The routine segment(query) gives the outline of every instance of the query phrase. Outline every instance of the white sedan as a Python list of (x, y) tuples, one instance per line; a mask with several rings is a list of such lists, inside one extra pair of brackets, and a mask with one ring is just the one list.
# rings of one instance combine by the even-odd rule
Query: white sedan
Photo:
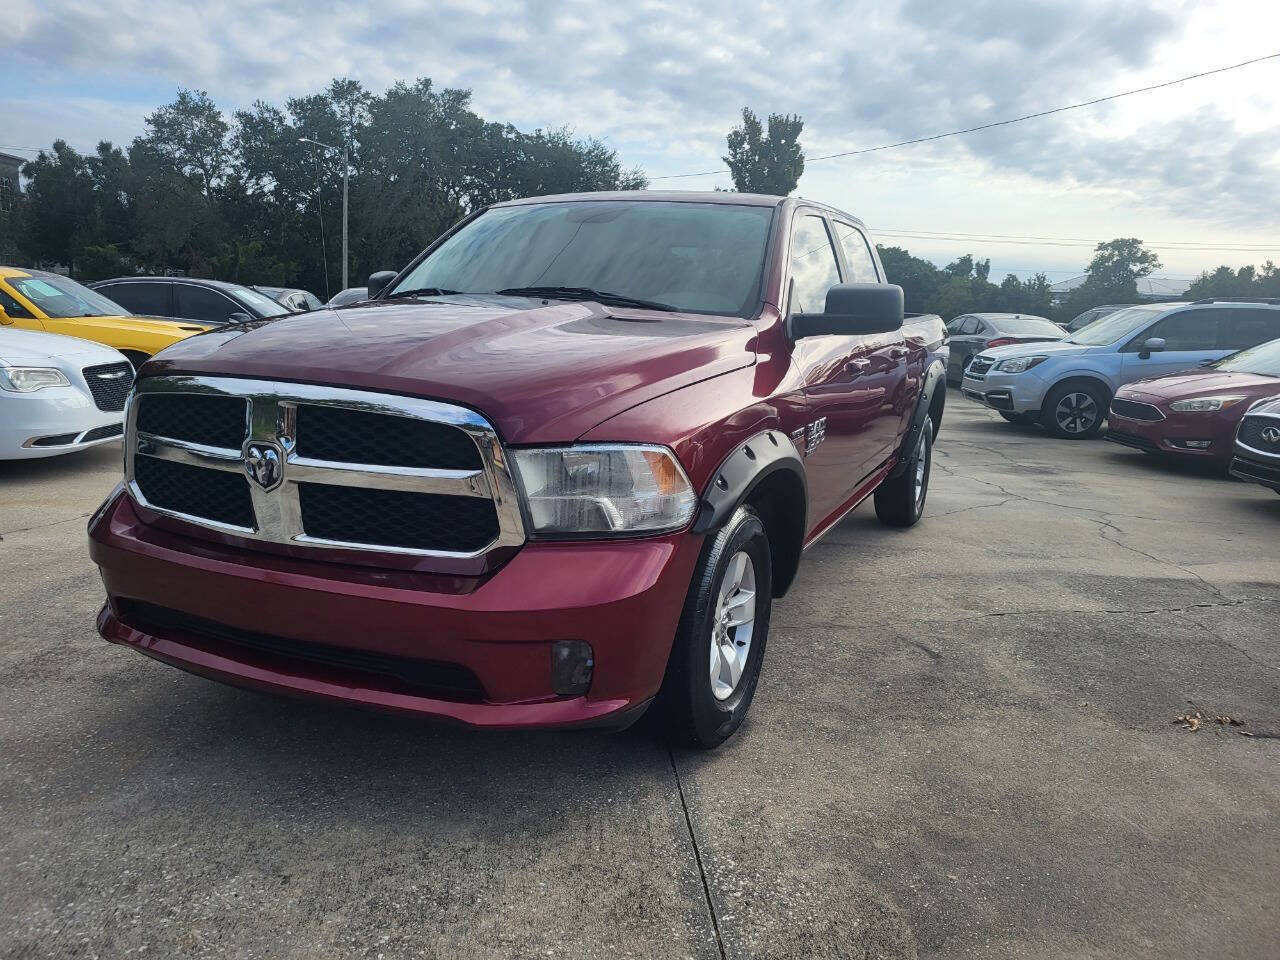
[(20, 459), (55, 456), (119, 439), (123, 431), (123, 412), (134, 371), (128, 360), (114, 349), (87, 340), (39, 332), (0, 327), (0, 459)]

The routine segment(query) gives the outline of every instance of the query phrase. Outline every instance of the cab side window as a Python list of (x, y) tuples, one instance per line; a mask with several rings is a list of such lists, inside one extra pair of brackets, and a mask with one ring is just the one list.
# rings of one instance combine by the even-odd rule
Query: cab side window
[(0, 290), (0, 306), (9, 317), (13, 319), (32, 319), (33, 315), (15, 298), (3, 290)]
[(960, 335), (968, 335), (976, 333), (981, 325), (981, 321), (976, 317), (970, 316), (965, 319), (959, 330)]
[(1167, 342), (1164, 349), (1168, 352), (1218, 349), (1221, 315), (1227, 311), (1208, 309), (1191, 309), (1172, 314), (1159, 321), (1138, 337), (1137, 347), (1148, 338), (1162, 338)]
[(795, 221), (791, 241), (791, 278), (793, 282), (790, 309), (796, 313), (822, 313), (825, 309), (827, 291), (840, 282), (838, 263), (824, 219), (815, 215), (802, 215)]
[(849, 275), (845, 278), (845, 283), (877, 283), (879, 280), (865, 235), (855, 227), (840, 221), (834, 221), (833, 225), (839, 242), (844, 253)]

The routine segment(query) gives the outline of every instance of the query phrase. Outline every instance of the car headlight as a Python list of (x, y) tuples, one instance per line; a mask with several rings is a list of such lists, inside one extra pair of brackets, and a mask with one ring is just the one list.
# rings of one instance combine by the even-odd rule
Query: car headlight
[(49, 387), (70, 386), (69, 381), (61, 371), (54, 368), (0, 366), (0, 387), (15, 392), (32, 392)]
[(1040, 355), (1038, 356), (1011, 358), (997, 362), (996, 369), (1002, 372), (1015, 374), (1024, 372), (1047, 360), (1048, 356)]
[(1174, 401), (1169, 405), (1171, 410), (1179, 412), (1209, 412), (1216, 411), (1230, 407), (1244, 400), (1244, 396), (1214, 396)]
[(667, 447), (639, 445), (581, 445), (551, 448), (511, 450), (511, 456), (524, 492), (535, 536), (543, 539), (624, 536), (677, 530), (689, 522), (697, 506), (697, 496), (676, 457)]

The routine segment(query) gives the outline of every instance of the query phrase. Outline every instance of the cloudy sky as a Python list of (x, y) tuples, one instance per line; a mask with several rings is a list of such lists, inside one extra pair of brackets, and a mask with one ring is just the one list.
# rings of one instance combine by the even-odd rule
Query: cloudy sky
[[(508, 2), (465, 0), (355, 4), (342, 0), (7, 0), (6, 56), (0, 70), (1, 149), (41, 147), (59, 136), (84, 149), (104, 138), (125, 143), (142, 130), (144, 115), (184, 86), (205, 89), (225, 109), (317, 91), (333, 76), (355, 77), (377, 91), (396, 80), (429, 76), (439, 85), (469, 87), (478, 113), (525, 129), (564, 125), (605, 140), (653, 178), (720, 168), (726, 132), (743, 106), (804, 116), (803, 146), (812, 157), (987, 123), (1153, 84), (1280, 51), (1280, 3), (1270, 0), (914, 0), (757, 2), (753, 0)], [(1055, 282), (1081, 271), (1093, 240), (1138, 235), (1159, 250), (1165, 276), (1189, 278), (1206, 266), (1280, 260), (1280, 58), (1262, 64), (1089, 108), (927, 144), (810, 164), (797, 192), (855, 212), (889, 241), (941, 263), (967, 251), (992, 258), (994, 276), (1045, 270)], [(655, 187), (706, 189), (730, 184), (723, 174), (653, 181)], [(958, 234), (1037, 239), (940, 239)]]

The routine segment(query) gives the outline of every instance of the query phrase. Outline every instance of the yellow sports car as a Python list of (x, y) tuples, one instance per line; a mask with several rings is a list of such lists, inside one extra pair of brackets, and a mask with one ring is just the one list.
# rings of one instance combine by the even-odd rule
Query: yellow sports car
[(49, 332), (91, 340), (114, 348), (127, 357), (136, 368), (153, 354), (177, 341), (211, 328), (205, 325), (183, 321), (135, 316), (108, 298), (64, 276), (37, 270), (0, 267), (0, 325)]

